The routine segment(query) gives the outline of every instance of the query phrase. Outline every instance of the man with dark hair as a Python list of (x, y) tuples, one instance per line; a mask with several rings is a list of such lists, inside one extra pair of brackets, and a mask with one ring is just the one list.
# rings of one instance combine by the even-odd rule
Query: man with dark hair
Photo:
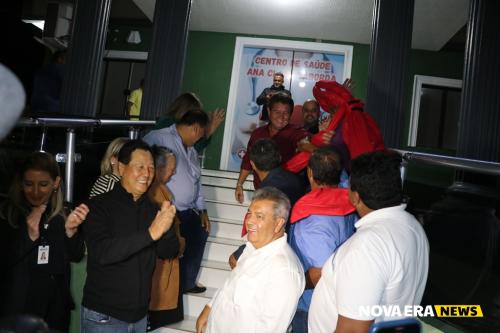
[(342, 168), (339, 155), (329, 147), (322, 147), (314, 151), (309, 161), (307, 172), (307, 177), (311, 186), (311, 191), (298, 200), (292, 211), (291, 219), (290, 244), (299, 258), (305, 272), (306, 282), (306, 289), (300, 299), (296, 313), (292, 322), (293, 333), (307, 332), (307, 317), (313, 291), (321, 276), (321, 269), (329, 256), (347, 239), (354, 233), (354, 224), (358, 218), (354, 207), (350, 204), (347, 189), (338, 188)]
[(299, 261), (293, 251), (287, 243), (284, 228), (289, 215), (290, 203), (285, 194), (273, 187), (264, 187), (256, 191), (245, 218), (245, 225), (249, 232), (246, 247), (239, 261), (238, 268), (233, 270), (223, 286), (217, 292), (209, 303), (205, 306), (196, 323), (196, 332), (215, 333), (286, 332), (291, 320), (299, 298), (304, 288), (304, 274)]
[(127, 332), (131, 329), (135, 332), (146, 332), (148, 306), (152, 277), (156, 256), (165, 259), (177, 256), (179, 245), (177, 238), (171, 226), (175, 216), (176, 208), (167, 201), (160, 208), (145, 195), (154, 177), (154, 162), (149, 146), (141, 140), (133, 140), (126, 143), (121, 150), (118, 157), (121, 180), (111, 191), (95, 197), (89, 201), (89, 213), (83, 225), (86, 244), (88, 249), (87, 276), (83, 294), (81, 322), (84, 332)]
[[(349, 198), (361, 218), (355, 225), (356, 233), (351, 237), (326, 261), (321, 273), (321, 278), (314, 291), (309, 312), (308, 327), (310, 332), (361, 332), (366, 333), (373, 322), (391, 319), (390, 315), (384, 314), (374, 317), (367, 313), (366, 308), (377, 306), (398, 308), (403, 315), (405, 306), (418, 305), (422, 298), (426, 283), (429, 259), (429, 244), (423, 228), (413, 216), (405, 211), (406, 205), (402, 203), (402, 183), (399, 170), (401, 159), (399, 155), (382, 152), (363, 154), (351, 162), (351, 183), (349, 191)], [(393, 314), (398, 315), (396, 310)]]
[(210, 229), (210, 225), (201, 188), (201, 169), (197, 152), (194, 147), (195, 143), (205, 136), (205, 131), (209, 120), (207, 114), (200, 109), (193, 109), (188, 111), (173, 125), (169, 127), (152, 131), (143, 138), (147, 143), (166, 147), (173, 151), (177, 158), (177, 167), (176, 172), (166, 184), (174, 196), (173, 202), (177, 208), (177, 215), (181, 222), (181, 235), (186, 239), (186, 248), (183, 256), (180, 260), (181, 272), (181, 284), (184, 292), (199, 293), (203, 292), (207, 289), (196, 284), (196, 280), (200, 267), (206, 242)]
[(261, 180), (261, 187), (271, 186), (277, 188), (286, 194), (291, 203), (292, 207), (299, 198), (304, 194), (305, 190), (300, 181), (296, 175), (285, 170), (280, 166), (281, 158), (276, 143), (270, 139), (259, 139), (252, 147), (250, 153), (250, 163), (254, 171)]
[(268, 107), (270, 100), (273, 96), (277, 94), (281, 94), (291, 98), (291, 92), (283, 87), (284, 79), (284, 74), (280, 72), (276, 72), (273, 76), (273, 84), (271, 87), (265, 88), (257, 98), (255, 102), (259, 105), (262, 105), (261, 117), (259, 118), (263, 121), (269, 121)]
[[(300, 142), (307, 139), (309, 135), (306, 131), (299, 127), (290, 125), (289, 122), (294, 103), (290, 97), (282, 94), (276, 94), (270, 98), (269, 107), (269, 114), (270, 120), (269, 124), (260, 127), (254, 130), (248, 142), (246, 153), (242, 160), (240, 172), (235, 191), (235, 197), (238, 202), (243, 203), (243, 184), (246, 179), (252, 170), (249, 155), (252, 147), (258, 139), (269, 138), (273, 140), (276, 144), (281, 157), (281, 163), (287, 162), (296, 152), (299, 147)], [(254, 188), (259, 189), (261, 179), (254, 173)]]

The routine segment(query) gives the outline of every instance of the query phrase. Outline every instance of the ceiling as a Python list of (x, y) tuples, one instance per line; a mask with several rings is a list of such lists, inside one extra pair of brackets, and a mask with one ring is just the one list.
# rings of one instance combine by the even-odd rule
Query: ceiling
[[(366, 44), (370, 43), (373, 0), (192, 0), (190, 30), (235, 33), (254, 35), (272, 35)], [(452, 50), (463, 49), (469, 0), (415, 0), (412, 48), (436, 51), (443, 49)], [(112, 0), (111, 13), (111, 20), (133, 20), (141, 25), (152, 21), (156, 0)], [(25, 16), (44, 17), (48, 0), (23, 0)], [(74, 0), (51, 0), (50, 1), (71, 2)]]
[[(373, 0), (214, 0), (192, 0), (192, 8), (190, 30), (237, 33), (256, 35), (269, 35), (311, 38), (318, 40), (325, 40), (369, 44), (371, 37), (371, 25)], [(466, 25), (469, 0), (415, 0), (412, 48), (437, 51), (445, 46), (450, 39)], [(153, 18), (155, 0), (132, 0), (149, 19)]]

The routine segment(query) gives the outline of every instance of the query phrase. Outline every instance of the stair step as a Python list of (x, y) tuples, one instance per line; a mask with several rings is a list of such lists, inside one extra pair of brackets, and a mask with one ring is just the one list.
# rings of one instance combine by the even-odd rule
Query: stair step
[(209, 200), (205, 200), (205, 205), (208, 212), (209, 216), (215, 216), (226, 219), (242, 220), (247, 212), (248, 207), (244, 205), (240, 204), (236, 202), (220, 201)]
[(231, 245), (239, 247), (240, 246), (244, 244), (245, 244), (246, 240), (241, 238), (239, 239), (228, 238), (220, 237), (216, 237), (210, 236), (207, 238), (207, 242), (217, 243), (227, 245)]
[(240, 225), (240, 227), (243, 223), (243, 219), (244, 218), (240, 219), (224, 218), (216, 216), (210, 216), (209, 214), (209, 217), (210, 221), (214, 221), (223, 223)]
[(225, 262), (209, 260), (202, 260), (200, 271), (198, 277), (198, 281), (202, 284), (208, 287), (218, 288), (222, 287), (228, 277), (229, 277), (231, 269), (227, 261)]
[(151, 332), (152, 333), (177, 333), (196, 332), (196, 323), (197, 317), (193, 316), (184, 316), (184, 320), (180, 322), (166, 326), (166, 327), (159, 328)]
[(183, 295), (184, 311), (185, 315), (189, 316), (193, 316), (197, 317), (201, 312), (205, 306), (213, 297), (218, 289), (211, 287), (207, 287), (207, 290), (203, 293), (193, 294), (191, 293)]
[(223, 262), (228, 260), (230, 255), (235, 251), (236, 251), (241, 244), (237, 245), (217, 243), (218, 242), (207, 242), (204, 251), (203, 255), (203, 259)]
[[(205, 200), (210, 200), (231, 202), (235, 202), (235, 189), (233, 188), (220, 187), (219, 184), (209, 185), (202, 185), (202, 189)], [(249, 190), (244, 190), (244, 204), (248, 206), (253, 195), (253, 191)]]
[(203, 256), (203, 259), (222, 262), (226, 262), (229, 258), (229, 256), (241, 246), (246, 242), (242, 239), (236, 239), (216, 237), (208, 237)]
[[(240, 223), (229, 223), (221, 222), (211, 218), (209, 218), (211, 222), (211, 226), (210, 237), (214, 237), (223, 238), (241, 241), (245, 241), (241, 236), (242, 225), (240, 221)], [(237, 222), (239, 221), (234, 221)]]
[(202, 260), (201, 267), (204, 267), (213, 269), (217, 269), (225, 271), (231, 271), (231, 269), (228, 262), (215, 261), (211, 260)]

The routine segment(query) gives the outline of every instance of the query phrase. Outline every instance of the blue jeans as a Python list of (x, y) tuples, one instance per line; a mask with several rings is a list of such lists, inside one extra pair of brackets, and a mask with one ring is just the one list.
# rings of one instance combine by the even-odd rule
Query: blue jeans
[(178, 211), (177, 215), (181, 222), (180, 227), (181, 236), (185, 238), (186, 242), (186, 248), (183, 257), (180, 258), (181, 284), (181, 288), (184, 290), (188, 290), (196, 286), (196, 279), (199, 271), (208, 234), (202, 226), (201, 223), (200, 217), (192, 208), (184, 211)]
[(297, 310), (292, 320), (292, 332), (295, 333), (307, 333), (308, 331), (308, 312), (300, 310)]
[(145, 333), (147, 326), (147, 316), (134, 323), (130, 323), (119, 320), (108, 315), (97, 312), (82, 306), (81, 309), (81, 333)]

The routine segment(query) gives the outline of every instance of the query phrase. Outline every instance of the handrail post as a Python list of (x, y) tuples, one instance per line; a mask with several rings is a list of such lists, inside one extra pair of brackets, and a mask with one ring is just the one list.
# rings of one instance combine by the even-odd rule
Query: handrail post
[(47, 128), (45, 125), (42, 130), (42, 134), (40, 142), (40, 147), (39, 151), (44, 152), (44, 147), (46, 139), (47, 129)]
[(402, 186), (404, 189), (404, 184), (407, 176), (407, 172), (408, 162), (405, 155), (404, 157), (403, 155), (402, 161), (400, 167), (400, 173), (402, 182)]
[(64, 196), (66, 202), (73, 202), (73, 188), (74, 174), (75, 152), (75, 130), (72, 128), (68, 128), (66, 135), (66, 153), (65, 176), (65, 191)]
[(138, 139), (139, 135), (139, 130), (135, 127), (129, 127), (129, 133), (128, 131), (129, 137), (132, 140), (134, 140)]

